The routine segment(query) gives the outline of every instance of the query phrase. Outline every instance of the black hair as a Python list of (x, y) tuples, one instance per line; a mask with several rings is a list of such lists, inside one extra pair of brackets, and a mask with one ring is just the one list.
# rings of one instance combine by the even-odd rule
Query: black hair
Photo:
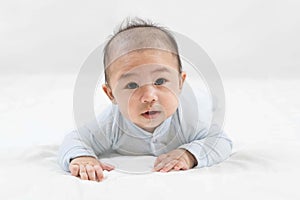
[[(177, 43), (174, 37), (169, 30), (165, 27), (159, 25), (147, 19), (142, 19), (137, 17), (133, 18), (134, 19), (127, 17), (119, 26), (118, 25), (114, 31), (113, 35), (110, 36), (110, 38), (106, 44), (103, 51), (104, 56), (103, 57), (103, 62), (105, 70), (105, 82), (108, 83), (109, 78), (108, 73), (106, 69), (107, 67), (110, 63), (108, 63), (109, 54), (112, 42), (120, 33), (137, 28), (153, 28), (160, 31), (165, 35), (167, 39), (162, 42), (164, 43), (168, 43), (169, 46), (174, 50), (173, 54), (177, 54), (174, 56), (176, 56), (180, 74), (182, 71), (182, 66)], [(161, 38), (157, 38), (158, 41)]]

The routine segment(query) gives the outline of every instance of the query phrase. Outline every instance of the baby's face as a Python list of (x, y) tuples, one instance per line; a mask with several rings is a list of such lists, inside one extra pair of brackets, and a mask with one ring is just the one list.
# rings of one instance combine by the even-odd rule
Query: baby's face
[(125, 117), (141, 128), (149, 132), (153, 132), (155, 128), (174, 113), (178, 107), (180, 91), (186, 75), (184, 72), (179, 73), (177, 57), (165, 51), (155, 50), (145, 50), (135, 51), (121, 57), (111, 65), (108, 70), (109, 78), (109, 86), (103, 84), (103, 88), (105, 92), (112, 101), (114, 103), (118, 104), (121, 113)]

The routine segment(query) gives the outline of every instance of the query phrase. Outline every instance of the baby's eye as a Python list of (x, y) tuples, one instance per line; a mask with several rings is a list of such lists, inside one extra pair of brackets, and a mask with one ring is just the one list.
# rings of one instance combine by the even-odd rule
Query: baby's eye
[(126, 87), (128, 89), (135, 89), (139, 87), (139, 85), (138, 84), (134, 82), (131, 82), (127, 84)]
[(161, 85), (165, 83), (166, 81), (166, 79), (162, 78), (157, 79), (154, 83), (154, 85)]

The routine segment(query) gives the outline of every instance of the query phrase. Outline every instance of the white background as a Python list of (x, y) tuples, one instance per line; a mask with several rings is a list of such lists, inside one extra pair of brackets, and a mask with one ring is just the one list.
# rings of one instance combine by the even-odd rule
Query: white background
[(81, 1), (67, 0), (63, 1), (53, 0), (44, 1), (32, 0), (23, 1), (19, 0), (5, 1), (0, 2), (0, 59), (1, 73), (77, 73), (82, 63), (90, 52), (98, 45), (102, 43), (112, 32), (113, 28), (128, 16), (137, 16), (148, 18), (173, 30), (182, 33), (194, 40), (204, 48), (216, 64), (222, 76), (235, 76), (260, 77), (264, 78), (275, 75), (280, 77), (291, 76), (299, 78), (300, 50), (299, 36), (300, 32), (300, 2), (296, 0), (235, 0), (223, 1), (219, 0), (203, 1), (193, 1), (189, 0), (181, 1), (162, 0), (142, 1), (138, 0), (116, 1)]

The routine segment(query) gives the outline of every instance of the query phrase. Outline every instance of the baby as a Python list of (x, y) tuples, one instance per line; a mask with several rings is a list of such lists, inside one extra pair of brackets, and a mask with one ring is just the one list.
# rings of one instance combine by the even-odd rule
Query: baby
[(229, 138), (219, 129), (208, 130), (210, 125), (200, 114), (201, 110), (205, 110), (205, 105), (201, 105), (201, 98), (184, 87), (186, 74), (183, 70), (176, 41), (169, 31), (164, 28), (157, 26), (139, 19), (134, 19), (121, 27), (108, 42), (104, 49), (105, 83), (102, 87), (105, 93), (112, 102), (97, 118), (96, 122), (90, 123), (68, 134), (65, 138), (59, 150), (59, 163), (65, 171), (70, 171), (72, 175), (85, 180), (103, 181), (103, 170), (114, 170), (113, 166), (99, 161), (102, 155), (113, 152), (125, 155), (153, 155), (157, 157), (152, 170), (159, 172), (165, 172), (190, 169), (194, 167), (205, 167), (221, 162), (230, 156), (232, 146)]

